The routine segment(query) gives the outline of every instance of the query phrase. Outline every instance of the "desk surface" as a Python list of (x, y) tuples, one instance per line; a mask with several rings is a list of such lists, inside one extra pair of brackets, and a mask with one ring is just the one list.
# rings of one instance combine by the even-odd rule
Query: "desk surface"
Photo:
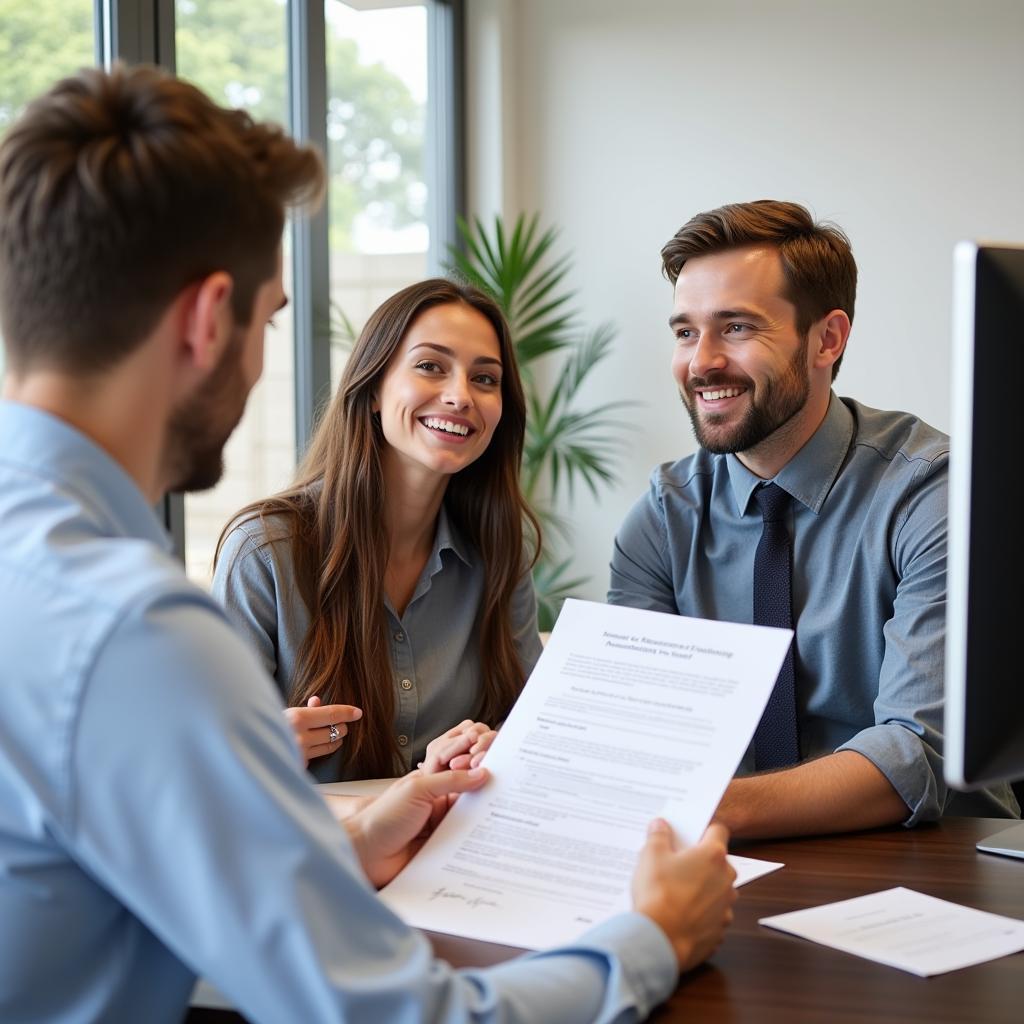
[[(995, 819), (954, 818), (912, 830), (897, 828), (833, 837), (745, 844), (734, 852), (785, 863), (785, 868), (741, 888), (734, 924), (725, 941), (709, 963), (683, 979), (671, 1000), (651, 1020), (741, 1024), (853, 1024), (857, 1022), (968, 1022), (972, 1024), (1020, 1024), (1024, 1019), (1024, 953), (935, 977), (924, 979), (758, 925), (758, 918), (858, 896), (900, 885), (977, 909), (1024, 919), (1024, 861), (976, 852), (974, 842), (1014, 823)], [(518, 950), (440, 935), (430, 935), (438, 955), (458, 966), (486, 965), (514, 957)]]

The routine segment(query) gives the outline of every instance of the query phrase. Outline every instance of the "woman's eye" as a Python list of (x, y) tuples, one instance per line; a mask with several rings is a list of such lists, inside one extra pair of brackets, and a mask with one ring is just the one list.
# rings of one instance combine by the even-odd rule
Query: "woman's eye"
[(477, 383), (487, 386), (497, 386), (500, 382), (499, 378), (491, 374), (480, 374), (474, 378)]
[(437, 362), (429, 360), (421, 360), (416, 364), (416, 368), (429, 372), (438, 372), (441, 368)]

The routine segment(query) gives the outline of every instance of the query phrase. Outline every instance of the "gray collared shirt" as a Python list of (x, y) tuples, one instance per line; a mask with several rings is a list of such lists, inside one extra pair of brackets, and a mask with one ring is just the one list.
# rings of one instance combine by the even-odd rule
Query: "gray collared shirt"
[[(396, 714), (392, 724), (407, 770), (422, 759), (428, 742), (461, 721), (478, 715), (482, 681), (478, 616), (486, 583), (483, 561), (459, 533), (442, 504), (432, 550), (404, 614), (400, 618), (385, 598)], [(270, 522), (271, 543), (266, 543), (267, 530), (258, 519), (234, 528), (226, 538), (213, 580), (213, 593), (251, 645), (287, 700), (295, 673), (297, 656), (310, 624), (310, 614), (295, 585), (290, 541), (276, 539), (274, 522)], [(511, 611), (513, 638), (526, 679), (541, 653), (537, 622), (536, 601), (529, 572), (525, 574), (514, 594)], [(342, 746), (336, 753), (311, 761), (310, 770), (320, 782), (350, 780)]]
[[(792, 496), (790, 528), (793, 541), (794, 646), (801, 753), (805, 759), (843, 749), (858, 751), (878, 767), (909, 806), (908, 826), (946, 813), (1009, 816), (1019, 812), (1008, 785), (966, 795), (947, 789), (942, 771), (948, 437), (907, 413), (878, 411), (833, 395), (825, 419), (811, 439), (778, 474), (774, 481)], [(611, 565), (609, 602), (713, 619), (751, 623), (753, 560), (763, 523), (752, 493), (761, 482), (734, 455), (714, 456), (702, 450), (686, 459), (654, 469), (649, 492), (632, 508), (616, 538)], [(754, 768), (750, 750), (741, 764), (742, 773)]]

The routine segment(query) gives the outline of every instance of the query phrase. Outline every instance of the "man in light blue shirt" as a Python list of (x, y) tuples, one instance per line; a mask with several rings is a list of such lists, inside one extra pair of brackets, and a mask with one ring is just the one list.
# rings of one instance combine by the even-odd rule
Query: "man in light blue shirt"
[(36, 101), (8, 132), (0, 149), (0, 320), (8, 356), (0, 427), (0, 1021), (180, 1021), (197, 972), (210, 979), (251, 1021), (568, 1021), (637, 1019), (670, 993), (678, 975), (713, 951), (730, 916), (732, 873), (725, 860), (725, 830), (715, 828), (691, 850), (679, 851), (667, 825), (656, 821), (637, 865), (635, 908), (580, 937), (577, 945), (484, 971), (459, 972), (433, 959), (429, 943), (382, 906), (374, 892), (404, 865), (441, 802), (486, 783), (486, 770), (411, 774), (340, 828), (307, 778), (272, 682), (210, 598), (185, 580), (151, 507), (166, 490), (211, 486), (221, 473), (221, 451), (261, 370), (264, 324), (284, 303), (279, 246), (285, 207), (314, 197), (323, 187), (320, 159), (273, 128), (216, 107), (194, 88), (150, 69), (81, 72)]
[[(664, 246), (664, 268), (675, 289), (670, 323), (677, 340), (671, 368), (702, 449), (690, 457), (654, 470), (649, 491), (634, 506), (615, 540), (609, 602), (695, 616), (751, 623), (756, 553), (764, 527), (756, 493), (770, 480), (786, 495), (785, 527), (791, 539), (791, 599), (796, 737), (799, 755), (780, 770), (747, 774), (730, 785), (716, 815), (741, 837), (832, 832), (903, 822), (908, 826), (949, 813), (1016, 816), (1017, 805), (1007, 785), (972, 794), (955, 794), (943, 783), (942, 718), (945, 606), (947, 437), (907, 413), (876, 411), (832, 394), (831, 386), (846, 347), (853, 315), (857, 271), (847, 238), (834, 226), (815, 224), (805, 208), (792, 203), (764, 201), (727, 206), (695, 216)], [(740, 767), (746, 774), (755, 768), (752, 749)]]

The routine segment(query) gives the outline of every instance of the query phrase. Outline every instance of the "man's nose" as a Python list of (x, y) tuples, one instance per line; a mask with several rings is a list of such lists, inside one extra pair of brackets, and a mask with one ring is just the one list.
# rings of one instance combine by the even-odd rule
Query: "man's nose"
[(698, 341), (691, 353), (689, 364), (689, 376), (702, 377), (713, 371), (724, 369), (727, 364), (727, 359), (724, 349), (719, 340), (711, 334), (705, 334)]

